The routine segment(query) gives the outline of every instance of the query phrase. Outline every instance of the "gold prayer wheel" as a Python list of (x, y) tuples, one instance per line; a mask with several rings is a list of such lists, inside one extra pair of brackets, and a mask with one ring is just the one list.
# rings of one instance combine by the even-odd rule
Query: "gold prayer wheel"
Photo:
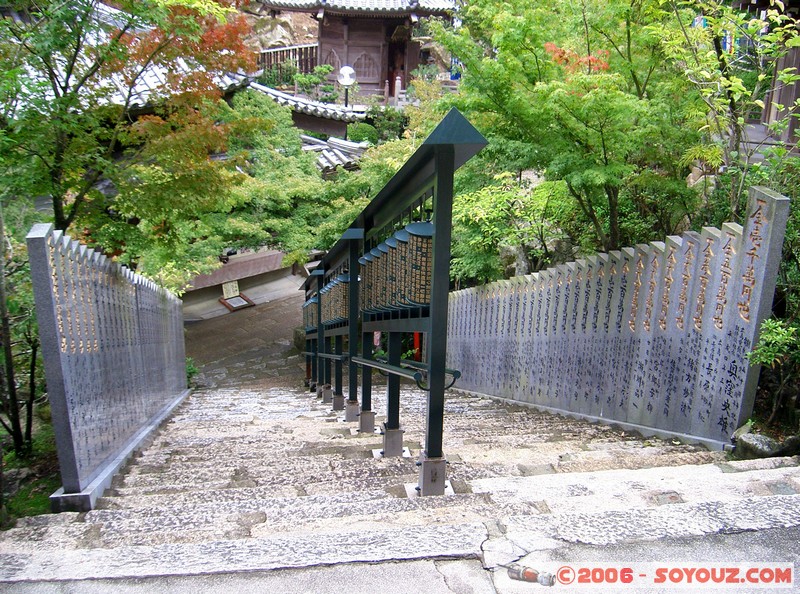
[(391, 303), (395, 307), (407, 307), (409, 303), (407, 296), (407, 284), (408, 250), (409, 234), (404, 228), (395, 233), (394, 238), (396, 244), (395, 261), (395, 292)]
[(306, 330), (316, 330), (318, 325), (317, 318), (317, 311), (318, 297), (315, 296), (308, 300), (304, 306), (304, 315), (307, 315), (306, 320)]
[(337, 287), (338, 295), (337, 302), (338, 306), (337, 313), (337, 317), (338, 321), (347, 321), (349, 317), (349, 286), (350, 278), (349, 274), (340, 274), (337, 278)]
[(391, 296), (390, 289), (390, 273), (391, 269), (390, 250), (389, 246), (384, 241), (376, 247), (381, 254), (379, 270), (381, 274), (381, 281), (379, 289), (379, 307), (382, 309), (389, 309)]
[(319, 299), (321, 299), (322, 309), (322, 323), (325, 324), (329, 322), (331, 318), (332, 306), (331, 308), (330, 289), (331, 289), (330, 284), (326, 284), (320, 291), (319, 295)]
[(373, 269), (374, 271), (372, 279), (372, 311), (379, 311), (383, 309), (385, 302), (386, 274), (385, 267), (386, 260), (382, 251), (376, 247), (372, 249), (370, 253), (373, 258)]
[(408, 259), (406, 285), (408, 293), (406, 298), (410, 304), (418, 306), (430, 304), (433, 236), (434, 226), (428, 221), (408, 224), (405, 229), (409, 233), (408, 250)]
[(395, 237), (390, 237), (384, 242), (388, 249), (387, 258), (387, 306), (393, 308), (397, 308), (396, 297), (398, 286), (397, 282), (398, 272), (397, 241)]

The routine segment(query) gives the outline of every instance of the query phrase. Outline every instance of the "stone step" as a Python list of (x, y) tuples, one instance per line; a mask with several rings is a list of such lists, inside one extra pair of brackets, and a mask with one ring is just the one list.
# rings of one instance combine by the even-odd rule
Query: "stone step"
[(0, 542), (0, 581), (13, 583), (23, 581), (101, 579), (194, 575), (306, 567), (344, 563), (374, 562), (398, 560), (450, 558), (480, 558), (482, 544), (487, 537), (487, 530), (483, 523), (450, 523), (387, 527), (377, 522), (306, 534), (292, 534), (233, 540), (218, 540), (194, 543), (125, 546), (111, 549), (94, 548), (74, 549), (52, 547), (48, 549), (22, 552), (7, 547), (5, 542)]
[[(92, 548), (91, 541), (85, 548), (61, 547), (57, 541), (20, 551), (17, 543), (5, 538), (0, 543), (0, 580), (10, 583), (31, 580), (62, 580), (209, 574), (300, 567), (328, 564), (431, 558), (482, 558), (488, 569), (508, 561), (509, 543), (530, 553), (558, 548), (570, 543), (584, 543), (598, 546), (651, 541), (658, 538), (678, 538), (800, 525), (800, 495), (769, 495), (722, 501), (700, 501), (634, 509), (565, 511), (549, 514), (500, 513), (496, 521), (453, 522), (447, 515), (431, 518), (425, 523), (387, 526), (383, 518), (349, 521), (347, 527), (321, 527), (310, 533), (259, 534), (255, 523), (250, 526), (251, 536), (229, 540), (220, 539), (194, 543), (125, 545), (114, 548)], [(51, 529), (59, 528), (63, 534), (70, 525), (62, 523)]]
[[(229, 465), (222, 461), (201, 466), (179, 464), (160, 471), (152, 467), (132, 467), (126, 475), (116, 478), (108, 496), (129, 498), (134, 502), (145, 495), (174, 494), (184, 492), (208, 492), (246, 487), (256, 487), (283, 495), (287, 493), (335, 493), (369, 488), (384, 489), (402, 483), (416, 483), (418, 471), (415, 465), (417, 450), (412, 450), (412, 458), (374, 460), (372, 450), (359, 447), (357, 457), (350, 453), (331, 454), (323, 447), (324, 455), (287, 457), (267, 464), (262, 461), (254, 464), (235, 459)], [(468, 462), (455, 455), (448, 468), (448, 478), (464, 482), (489, 481), (493, 479), (535, 477), (552, 474), (565, 475), (619, 469), (672, 468), (683, 465), (695, 465), (719, 461), (720, 455), (710, 452), (656, 452), (635, 456), (613, 450), (604, 450), (597, 452), (581, 452), (570, 454), (568, 460), (559, 460), (559, 456), (514, 456), (502, 461)], [(287, 465), (291, 466), (291, 475), (287, 474)], [(380, 443), (375, 441), (374, 448), (380, 448)], [(302, 487), (292, 491), (291, 485)]]
[[(480, 494), (458, 494), (445, 497), (396, 497), (382, 491), (296, 497), (257, 498), (262, 492), (250, 489), (221, 491), (212, 499), (150, 498), (147, 507), (98, 509), (82, 514), (63, 514), (22, 519), (17, 527), (4, 533), (0, 545), (0, 550), (35, 551), (52, 547), (72, 549), (109, 548), (139, 545), (229, 540), (287, 533), (300, 534), (334, 529), (355, 524), (406, 525), (436, 523), (464, 522), (467, 517), (479, 520), (490, 515), (494, 508), (487, 496)], [(529, 505), (505, 507), (507, 513), (523, 514), (529, 512)]]
[(679, 504), (720, 504), (762, 497), (800, 494), (800, 461), (792, 458), (745, 463), (733, 462), (722, 464), (560, 474), (476, 480), (469, 482), (473, 495), (459, 494), (442, 498), (403, 499), (380, 496), (365, 499), (358, 492), (294, 498), (279, 498), (230, 501), (217, 500), (192, 506), (182, 505), (177, 508), (90, 512), (86, 516), (86, 522), (102, 524), (104, 533), (134, 535), (128, 543), (145, 542), (140, 535), (156, 534), (177, 524), (188, 528), (211, 524), (222, 534), (232, 534), (255, 518), (253, 527), (260, 531), (296, 529), (311, 529), (327, 526), (327, 520), (353, 516), (368, 518), (392, 516), (409, 512), (424, 517), (425, 511), (444, 509), (462, 514), (472, 514), (488, 520), (494, 515), (522, 510), (531, 515), (547, 514), (623, 512)]
[[(704, 501), (647, 508), (595, 512), (587, 511), (564, 512), (535, 518), (539, 523), (535, 532), (531, 530), (531, 517), (507, 517), (503, 520), (507, 537), (520, 536), (519, 544), (526, 542), (531, 546), (528, 550), (538, 550), (530, 536), (542, 535), (562, 546), (566, 543), (581, 543), (601, 546), (627, 542), (645, 542), (663, 538), (677, 538), (760, 530), (766, 530), (771, 528), (800, 526), (800, 495), (774, 495), (761, 497), (753, 497), (728, 501)], [(540, 542), (538, 548), (552, 548), (552, 543)]]
[[(124, 546), (178, 542), (270, 536), (282, 533), (302, 534), (334, 529), (361, 523), (374, 523), (386, 526), (399, 525), (422, 525), (433, 522), (444, 524), (452, 522), (452, 518), (481, 520), (490, 515), (493, 508), (487, 495), (459, 494), (447, 497), (362, 499), (351, 496), (340, 496), (321, 496), (284, 499), (279, 498), (213, 505), (127, 510), (97, 510), (87, 513), (83, 521), (88, 524), (99, 526), (95, 546), (109, 548)], [(525, 506), (509, 506), (508, 512), (520, 513), (529, 509)]]
[(773, 495), (725, 501), (704, 501), (689, 503), (680, 503), (635, 509), (596, 511), (590, 509), (533, 516), (505, 516), (500, 518), (492, 531), (496, 536), (483, 545), (483, 564), (486, 569), (492, 569), (518, 560), (522, 556), (535, 562), (548, 557), (558, 559), (561, 554), (572, 545), (592, 545), (602, 551), (602, 547), (618, 545), (631, 552), (636, 551), (637, 544), (650, 549), (654, 540), (667, 540), (679, 543), (686, 538), (800, 526), (800, 495)]
[[(395, 483), (398, 476), (413, 476), (419, 473), (413, 458), (391, 458), (376, 460), (368, 442), (353, 449), (345, 448), (334, 449), (332, 454), (327, 446), (307, 449), (294, 455), (288, 454), (277, 460), (247, 464), (235, 458), (231, 461), (219, 460), (215, 464), (193, 465), (173, 465), (160, 470), (157, 466), (132, 466), (126, 474), (115, 478), (110, 495), (119, 496), (134, 496), (161, 492), (202, 491), (242, 487), (280, 487), (287, 484), (308, 484), (318, 482), (331, 482), (342, 490), (355, 490), (362, 479), (369, 478), (379, 482), (384, 479), (386, 484)], [(381, 446), (377, 441), (370, 445), (377, 449)]]
[(339, 476), (321, 474), (302, 481), (285, 473), (279, 478), (273, 477), (268, 480), (250, 477), (237, 482), (228, 479), (192, 484), (181, 483), (177, 484), (155, 482), (149, 486), (119, 487), (111, 489), (107, 498), (131, 500), (149, 496), (167, 496), (190, 492), (222, 492), (239, 487), (256, 487), (266, 492), (274, 492), (277, 496), (322, 494), (355, 493), (365, 490), (395, 490), (398, 486), (408, 483), (418, 483), (418, 469), (415, 467), (407, 472), (389, 471), (385, 474), (376, 473)]
[(800, 494), (800, 458), (776, 458), (765, 460), (624, 470), (546, 474), (536, 476), (491, 478), (474, 480), (469, 483), (473, 492), (489, 494), (493, 501), (500, 504), (528, 502), (550, 513), (588, 511), (592, 512), (619, 511), (686, 503), (708, 503), (732, 501), (750, 498)]
[[(172, 506), (179, 508), (204, 505), (218, 506), (274, 499), (283, 502), (286, 506), (305, 500), (310, 504), (314, 504), (319, 500), (335, 503), (336, 499), (329, 497), (319, 498), (306, 494), (295, 487), (283, 494), (273, 487), (255, 487), (251, 488), (235, 488), (219, 490), (191, 491), (162, 495), (144, 495), (137, 497), (101, 497), (97, 510), (119, 510), (154, 509)], [(393, 495), (382, 489), (342, 493), (338, 495), (343, 501), (352, 502), (391, 498)]]

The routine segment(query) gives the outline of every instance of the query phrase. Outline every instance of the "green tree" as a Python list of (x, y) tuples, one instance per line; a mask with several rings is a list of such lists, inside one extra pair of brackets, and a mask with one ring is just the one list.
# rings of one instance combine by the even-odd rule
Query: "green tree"
[[(120, 1), (111, 6), (97, 1), (45, 2), (22, 0), (4, 3), (0, 12), (0, 189), (0, 238), (3, 248), (0, 258), (0, 421), (11, 435), (15, 452), (24, 456), (30, 451), (32, 407), (41, 385), (37, 380), (38, 340), (22, 237), (30, 226), (33, 198), (43, 198), (52, 205), (52, 219), (59, 229), (75, 228), (78, 221), (88, 221), (99, 212), (113, 213), (135, 189), (135, 176), (151, 182), (161, 175), (162, 186), (185, 173), (176, 158), (168, 168), (150, 161), (161, 139), (188, 129), (213, 135), (213, 119), (198, 126), (206, 99), (221, 95), (213, 77), (248, 65), (252, 56), (243, 43), (244, 19), (234, 16), (229, 1), (175, 0)], [(166, 72), (180, 59), (187, 70), (173, 69), (161, 86), (144, 99), (136, 92), (141, 78), (153, 68)], [(96, 229), (80, 226), (84, 241), (91, 241)], [(158, 108), (156, 116), (137, 117)], [(199, 143), (206, 148), (214, 145), (210, 140)], [(156, 220), (156, 213), (147, 212), (149, 219)], [(154, 211), (165, 207), (151, 203)]]
[[(490, 130), (489, 141), (510, 145), (513, 149), (492, 151), (500, 158), (505, 151), (505, 166), (519, 172), (530, 168), (543, 173), (548, 180), (562, 180), (594, 232), (597, 247), (605, 250), (618, 249), (626, 238), (620, 212), (636, 213), (629, 184), (646, 169), (665, 179), (680, 179), (685, 168), (664, 163), (684, 152), (693, 135), (670, 132), (677, 126), (682, 126), (691, 112), (692, 100), (676, 90), (680, 81), (677, 71), (664, 64), (657, 38), (647, 27), (668, 17), (656, 1), (618, 0), (611, 2), (555, 2), (543, 7), (520, 1), (505, 2), (495, 15), (496, 4), (487, 0), (476, 0), (463, 11), (464, 26), (453, 31), (442, 25), (435, 26), (436, 36), (463, 64), (462, 92), (457, 101), (481, 129)], [(676, 108), (664, 109), (671, 99), (677, 102)], [(681, 219), (677, 213), (667, 219)]]
[(509, 174), (499, 174), (492, 184), (487, 184), (475, 191), (459, 194), (453, 205), (453, 238), (451, 276), (459, 286), (493, 281), (506, 276), (501, 255), (503, 248), (515, 254), (514, 274), (525, 274), (543, 269), (553, 261), (553, 245), (568, 236), (567, 225), (575, 219), (575, 213), (569, 208), (570, 198), (564, 182), (543, 182), (532, 188), (525, 188), (514, 182)]
[[(73, 2), (13, 2), (9, 5), (23, 13), (23, 19), (0, 18), (0, 70), (5, 73), (1, 87), (3, 112), (0, 116), (0, 133), (10, 154), (0, 175), (0, 181), (18, 197), (45, 196), (51, 201), (56, 228), (67, 230), (88, 202), (101, 196), (99, 181), (112, 178), (136, 159), (119, 159), (119, 153), (128, 145), (133, 109), (142, 110), (146, 104), (181, 102), (185, 110), (201, 95), (220, 94), (213, 77), (249, 65), (252, 57), (243, 44), (242, 33), (247, 29), (243, 17), (232, 17), (228, 3), (209, 0), (157, 0), (116, 2), (117, 10), (94, 0), (80, 0)], [(159, 68), (173, 72), (152, 95), (142, 100), (139, 85), (146, 73)], [(175, 68), (180, 59), (187, 69)]]
[[(652, 25), (651, 29), (661, 38), (664, 51), (668, 58), (682, 69), (687, 80), (696, 90), (704, 105), (704, 117), (698, 126), (703, 132), (702, 145), (690, 148), (688, 155), (705, 161), (713, 169), (723, 166), (727, 171), (725, 193), (727, 208), (726, 218), (738, 219), (745, 204), (744, 197), (753, 165), (760, 160), (763, 143), (745, 142), (746, 128), (752, 119), (759, 117), (764, 107), (765, 94), (800, 80), (794, 66), (775, 71), (777, 62), (790, 48), (800, 45), (796, 21), (783, 12), (784, 4), (779, 0), (771, 0), (771, 8), (756, 15), (734, 8), (730, 3), (714, 0), (661, 0), (661, 6), (671, 14), (671, 21)], [(798, 105), (774, 105), (783, 116), (770, 125), (770, 132), (780, 132), (797, 111)]]
[(335, 103), (338, 98), (338, 92), (335, 91), (335, 87), (328, 77), (333, 71), (333, 66), (327, 64), (323, 64), (315, 67), (311, 73), (304, 74), (298, 73), (294, 75), (294, 81), (299, 91), (309, 97), (313, 100), (325, 103)]

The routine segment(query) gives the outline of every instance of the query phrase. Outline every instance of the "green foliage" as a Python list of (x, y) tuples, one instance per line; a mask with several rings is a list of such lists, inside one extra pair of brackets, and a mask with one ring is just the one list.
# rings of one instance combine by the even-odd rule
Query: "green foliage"
[(559, 227), (559, 223), (570, 224), (574, 219), (574, 212), (562, 211), (569, 200), (565, 184), (557, 182), (545, 182), (534, 187), (532, 191), (517, 183), (506, 174), (497, 176), (494, 183), (473, 191), (459, 194), (454, 202), (453, 215), (453, 236), (451, 276), (460, 286), (494, 281), (506, 275), (500, 257), (501, 248), (508, 248), (520, 254), (527, 261), (527, 269), (517, 274), (538, 270), (551, 263), (553, 244), (566, 236), (567, 231)]
[(39, 219), (31, 204), (25, 200), (11, 201), (0, 191), (0, 307), (0, 325), (8, 339), (0, 342), (0, 367), (3, 381), (0, 385), (0, 424), (11, 437), (14, 453), (21, 456), (30, 456), (32, 445), (32, 427), (35, 401), (44, 389), (44, 382), (32, 288), (24, 238), (31, 224)]
[(271, 68), (265, 70), (256, 78), (257, 82), (266, 86), (273, 88), (278, 88), (288, 86), (293, 84), (298, 73), (297, 67), (291, 62), (283, 62), (285, 63), (273, 65)]
[(394, 140), (401, 138), (407, 124), (407, 119), (402, 111), (391, 107), (373, 106), (369, 107), (366, 113), (366, 122), (374, 127), (377, 132), (378, 143)]
[(790, 324), (784, 321), (773, 319), (767, 319), (761, 324), (759, 340), (755, 347), (748, 355), (751, 364), (768, 366), (772, 368), (789, 364), (796, 366), (800, 364), (800, 335), (798, 335), (798, 326)]
[[(698, 160), (711, 166), (725, 165), (729, 176), (724, 187), (720, 186), (719, 192), (724, 194), (731, 217), (738, 218), (746, 201), (742, 199), (750, 182), (751, 170), (763, 145), (744, 142), (745, 129), (750, 119), (759, 117), (764, 107), (764, 98), (771, 86), (792, 84), (800, 78), (792, 66), (775, 71), (779, 59), (800, 39), (795, 21), (784, 13), (782, 3), (755, 14), (740, 10), (729, 3), (716, 0), (663, 0), (660, 4), (670, 15), (670, 20), (650, 25), (649, 30), (658, 36), (666, 56), (683, 70), (685, 78), (694, 88), (695, 94), (704, 106), (704, 120), (697, 124), (710, 151), (698, 154)], [(796, 106), (779, 106), (784, 115), (772, 126), (774, 132), (785, 127), (796, 110)], [(697, 16), (701, 15), (702, 25), (697, 27)], [(691, 154), (687, 153), (685, 160), (691, 159)]]
[(378, 144), (379, 134), (375, 127), (365, 122), (359, 122), (357, 123), (349, 124), (347, 128), (347, 135), (348, 139), (354, 142), (361, 142), (366, 141), (373, 145)]
[(437, 81), (439, 73), (439, 67), (435, 64), (424, 64), (413, 70), (409, 73), (411, 77), (406, 90), (406, 95), (409, 100), (417, 98), (417, 86), (421, 83), (433, 84)]
[(187, 383), (191, 385), (193, 378), (199, 373), (199, 369), (196, 364), (193, 358), (187, 356), (186, 361), (186, 371)]
[(789, 423), (794, 422), (791, 415), (796, 407), (798, 395), (798, 382), (800, 375), (800, 327), (796, 321), (790, 322), (785, 320), (767, 319), (761, 325), (758, 341), (748, 357), (752, 365), (762, 365), (770, 368), (778, 375), (778, 382), (770, 394), (771, 404), (771, 413), (767, 422), (769, 424), (779, 420), (782, 414)]
[(669, 177), (651, 169), (646, 169), (627, 178), (621, 197), (621, 236), (623, 245), (632, 245), (639, 242), (660, 240), (669, 235), (678, 234), (688, 229), (700, 206), (700, 198), (695, 190), (688, 188), (683, 180)]
[(33, 435), (30, 447), (24, 452), (13, 451), (3, 452), (0, 458), (4, 473), (10, 469), (28, 469), (30, 473), (29, 477), (20, 482), (20, 488), (13, 496), (7, 499), (0, 498), (0, 506), (5, 504), (6, 518), (3, 517), (3, 511), (0, 507), (0, 528), (11, 527), (17, 518), (48, 513), (50, 509), (49, 496), (60, 487), (60, 477), (57, 470), (57, 460), (54, 433), (50, 423), (40, 423)]
[(3, 459), (4, 468), (23, 468), (30, 465), (31, 463), (44, 462), (55, 459), (56, 455), (56, 446), (53, 428), (51, 423), (47, 422), (42, 422), (33, 434), (30, 449), (23, 453), (12, 451), (4, 454)]
[(333, 67), (327, 64), (323, 64), (315, 67), (311, 73), (305, 74), (299, 73), (294, 75), (294, 81), (299, 91), (309, 97), (313, 100), (325, 103), (335, 103), (338, 99), (339, 95), (334, 84), (329, 81), (329, 75), (333, 72)]
[(7, 501), (7, 510), (9, 518), (12, 522), (18, 518), (46, 514), (51, 512), (49, 496), (61, 486), (60, 478), (56, 473), (48, 477), (30, 482), (20, 487), (19, 491)]
[[(254, 91), (242, 91), (235, 96), (230, 107), (223, 102), (205, 104), (203, 115), (174, 131), (162, 119), (142, 119), (135, 129), (148, 139), (139, 155), (148, 158), (146, 164), (129, 167), (117, 180), (118, 195), (113, 198), (113, 208), (106, 202), (93, 203), (80, 220), (83, 227), (91, 231), (90, 240), (106, 250), (118, 252), (118, 259), (173, 290), (181, 291), (194, 275), (211, 271), (219, 265), (218, 255), (226, 248), (255, 248), (266, 245), (291, 251), (307, 244), (298, 240), (312, 223), (301, 214), (314, 212), (322, 183), (312, 155), (305, 153), (288, 109)], [(225, 158), (209, 159), (207, 155), (225, 151)], [(209, 129), (203, 124), (212, 117), (217, 125)]]
[(498, 6), (488, 0), (476, 0), (464, 12), (464, 26), (454, 31), (441, 24), (433, 26), (438, 39), (463, 62), (462, 92), (456, 102), (482, 130), (490, 131), (490, 141), (501, 145), (487, 148), (496, 156), (498, 167), (514, 171), (533, 169), (543, 173), (548, 180), (562, 180), (594, 232), (596, 247), (606, 250), (621, 247), (624, 233), (619, 214), (625, 207), (627, 185), (640, 171), (657, 170), (661, 176), (680, 179), (686, 171), (674, 162), (696, 138), (691, 134), (674, 132), (691, 114), (684, 91), (676, 81), (679, 74), (664, 63), (657, 37), (646, 27), (664, 21), (665, 15), (656, 2), (555, 2), (542, 7), (518, 0)]
[(116, 173), (132, 164), (142, 164), (134, 158), (118, 159), (118, 152), (142, 139), (136, 131), (131, 132), (131, 107), (140, 99), (134, 91), (148, 65), (168, 67), (176, 59), (185, 59), (193, 73), (168, 77), (164, 87), (151, 101), (170, 95), (163, 105), (171, 105), (161, 115), (175, 127), (202, 97), (220, 94), (213, 82), (214, 74), (248, 67), (252, 60), (242, 43), (243, 17), (233, 18), (227, 4), (213, 1), (160, 0), (156, 2), (116, 2), (118, 9), (113, 26), (96, 17), (94, 1), (84, 0), (65, 3), (25, 3), (29, 19), (0, 18), (0, 96), (0, 146), (4, 147), (0, 171), (0, 183), (10, 196), (46, 196), (51, 199), (55, 226), (67, 230), (90, 202), (108, 201), (97, 182), (115, 177)]

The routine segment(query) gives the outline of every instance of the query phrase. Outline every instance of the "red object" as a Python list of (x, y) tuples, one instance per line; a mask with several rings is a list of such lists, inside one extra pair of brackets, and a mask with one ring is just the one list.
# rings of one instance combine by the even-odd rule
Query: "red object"
[(421, 332), (414, 332), (414, 359), (417, 361), (421, 361)]

